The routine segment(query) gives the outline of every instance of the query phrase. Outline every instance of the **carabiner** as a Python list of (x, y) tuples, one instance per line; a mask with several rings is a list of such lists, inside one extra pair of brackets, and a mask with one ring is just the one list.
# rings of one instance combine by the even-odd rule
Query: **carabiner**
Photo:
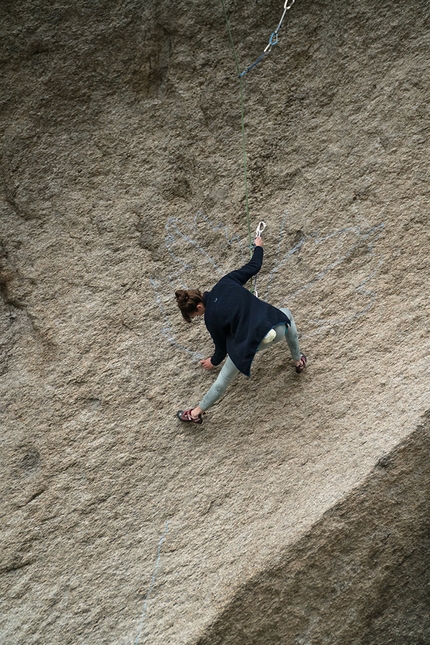
[(266, 224), (264, 221), (260, 221), (256, 229), (256, 232), (255, 237), (261, 237), (267, 225)]

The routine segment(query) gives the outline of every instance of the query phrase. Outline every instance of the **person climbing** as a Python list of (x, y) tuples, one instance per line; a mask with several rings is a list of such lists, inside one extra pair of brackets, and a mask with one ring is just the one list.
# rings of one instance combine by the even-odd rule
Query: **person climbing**
[(255, 248), (251, 260), (241, 268), (227, 274), (208, 292), (202, 293), (198, 290), (176, 290), (175, 295), (178, 306), (185, 321), (190, 322), (195, 317), (204, 315), (205, 323), (215, 345), (215, 350), (212, 357), (200, 361), (203, 368), (209, 370), (218, 365), (227, 357), (226, 361), (214, 383), (196, 407), (178, 411), (177, 416), (181, 421), (199, 424), (203, 423), (203, 415), (224, 393), (229, 385), (240, 371), (249, 377), (252, 360), (256, 353), (286, 338), (295, 366), (296, 373), (301, 373), (306, 366), (307, 358), (300, 350), (296, 326), (291, 312), (286, 308), (279, 309), (259, 299), (242, 285), (261, 270), (263, 256), (263, 240), (259, 236), (254, 239)]

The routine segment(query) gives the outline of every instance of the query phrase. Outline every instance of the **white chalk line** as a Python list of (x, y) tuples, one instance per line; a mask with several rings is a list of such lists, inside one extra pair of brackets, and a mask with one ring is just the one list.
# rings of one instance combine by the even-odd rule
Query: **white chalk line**
[[(198, 210), (191, 224), (184, 222), (180, 218), (171, 217), (168, 219), (165, 227), (166, 232), (165, 243), (166, 248), (174, 263), (181, 265), (178, 270), (168, 275), (169, 282), (181, 281), (181, 286), (186, 289), (186, 285), (182, 281), (182, 274), (186, 271), (192, 270), (193, 266), (187, 263), (181, 258), (176, 255), (173, 248), (178, 239), (186, 242), (190, 244), (205, 257), (215, 270), (221, 277), (225, 272), (218, 266), (216, 262), (207, 252), (191, 235), (195, 233), (198, 224), (200, 220), (208, 224), (210, 229), (215, 232), (221, 232), (224, 234), (227, 244), (231, 246), (233, 242), (237, 243), (243, 254), (243, 244), (238, 235), (229, 236), (227, 227), (222, 224), (214, 225), (207, 216)], [(178, 223), (183, 229), (191, 231), (189, 235), (185, 233), (179, 228)]]
[[(169, 319), (163, 305), (160, 295), (159, 286), (157, 282), (152, 278), (150, 278), (151, 285), (154, 289), (157, 303), (159, 307), (160, 311), (164, 324), (161, 330), (162, 335), (174, 346), (192, 356), (196, 360), (200, 360), (205, 357), (201, 354), (189, 349), (178, 343), (175, 338)], [(171, 299), (171, 296), (168, 298)]]
[[(298, 252), (307, 240), (312, 240), (316, 245), (326, 241), (334, 237), (338, 237), (343, 234), (352, 232), (357, 234), (359, 238), (358, 242), (351, 247), (348, 252), (320, 271), (315, 278), (305, 285), (287, 296), (287, 299), (291, 299), (301, 292), (309, 289), (317, 282), (325, 277), (328, 272), (346, 260), (363, 241), (377, 232), (372, 243), (369, 247), (373, 254), (373, 244), (380, 236), (385, 226), (384, 224), (378, 224), (362, 234), (359, 227), (347, 227), (335, 232), (322, 237), (317, 233), (313, 233), (306, 235), (292, 248), (285, 255), (269, 273), (267, 290), (263, 298), (267, 300), (269, 295), (271, 282), (274, 276), (288, 260), (293, 255)], [(287, 215), (287, 211), (284, 216), (279, 235), (278, 249), (276, 255), (278, 258), (283, 235), (284, 225)]]
[(153, 573), (151, 579), (149, 587), (144, 602), (142, 614), (139, 626), (137, 635), (134, 641), (134, 645), (138, 645), (141, 635), (147, 611), (147, 607), (149, 598), (155, 584), (156, 577), (160, 561), (161, 555), (161, 548), (169, 529), (169, 525), (166, 521), (166, 526), (163, 534), (158, 543), (157, 555)]
[[(313, 324), (318, 325), (318, 329), (313, 332), (305, 333), (300, 335), (303, 339), (317, 335), (326, 329), (335, 325), (345, 324), (346, 322), (350, 322), (362, 316), (373, 307), (375, 301), (377, 296), (375, 292), (364, 289), (363, 285), (367, 283), (371, 278), (375, 276), (378, 270), (383, 263), (383, 259), (381, 259), (378, 264), (377, 268), (354, 289), (358, 293), (368, 296), (370, 300), (369, 304), (364, 307), (360, 312), (356, 312), (355, 314), (335, 320), (328, 321), (323, 319), (312, 319), (309, 321)], [(382, 254), (380, 257), (383, 258)]]
[[(373, 307), (377, 294), (364, 287), (377, 273), (384, 260), (383, 255), (375, 253), (374, 246), (385, 228), (385, 224), (381, 223), (363, 231), (357, 226), (349, 226), (322, 236), (317, 232), (304, 235), (293, 247), (283, 254), (281, 252), (286, 223), (288, 219), (288, 209), (283, 214), (275, 258), (275, 267), (268, 273), (267, 288), (263, 297), (267, 302), (274, 277), (294, 254), (298, 253), (306, 242), (313, 242), (316, 246), (329, 240), (353, 233), (358, 239), (347, 251), (319, 271), (309, 282), (289, 293), (280, 307), (285, 306), (289, 300), (310, 289), (325, 278), (328, 273), (352, 256), (355, 250), (367, 240), (369, 257), (378, 260), (377, 267), (353, 290), (359, 295), (370, 300), (365, 306), (352, 314), (335, 319), (310, 319), (310, 323), (317, 326), (316, 330), (304, 334), (300, 334), (301, 338), (315, 336), (328, 328), (341, 325), (363, 316)], [(192, 223), (187, 223), (176, 217), (169, 218), (166, 224), (165, 246), (174, 264), (179, 265), (178, 269), (168, 274), (169, 287), (167, 290), (161, 281), (151, 278), (151, 284), (154, 289), (157, 301), (163, 321), (162, 333), (169, 343), (187, 354), (194, 360), (201, 360), (202, 355), (178, 343), (162, 301), (170, 301), (175, 290), (180, 287), (185, 289), (189, 288), (183, 278), (183, 274), (194, 268), (175, 253), (175, 246), (178, 242), (191, 244), (198, 253), (199, 258), (203, 257), (220, 277), (226, 273), (225, 268), (222, 270), (211, 256), (194, 238), (198, 223), (204, 222), (210, 230), (223, 233), (228, 244), (237, 243), (243, 256), (245, 247), (237, 234), (230, 236), (226, 225), (213, 223), (204, 213), (198, 210)]]

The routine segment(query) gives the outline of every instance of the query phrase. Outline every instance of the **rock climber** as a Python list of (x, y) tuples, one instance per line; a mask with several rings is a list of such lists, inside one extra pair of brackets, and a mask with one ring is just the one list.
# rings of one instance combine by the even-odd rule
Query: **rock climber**
[(306, 365), (306, 356), (300, 352), (297, 330), (292, 314), (287, 308), (279, 309), (259, 299), (242, 285), (259, 272), (262, 265), (263, 255), (263, 240), (259, 236), (254, 239), (255, 248), (251, 260), (241, 268), (227, 274), (215, 285), (211, 291), (202, 293), (198, 290), (177, 290), (175, 294), (178, 305), (184, 319), (189, 323), (193, 317), (204, 316), (205, 323), (215, 345), (215, 350), (212, 357), (200, 361), (203, 368), (209, 370), (220, 364), (227, 355), (226, 361), (214, 383), (196, 407), (178, 411), (177, 416), (181, 421), (199, 424), (203, 423), (203, 415), (222, 395), (239, 372), (249, 376), (252, 361), (256, 353), (286, 338), (295, 366), (296, 373), (301, 373)]

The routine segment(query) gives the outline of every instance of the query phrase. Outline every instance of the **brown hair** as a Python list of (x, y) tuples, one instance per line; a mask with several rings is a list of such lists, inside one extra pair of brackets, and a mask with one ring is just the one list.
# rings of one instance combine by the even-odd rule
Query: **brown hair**
[(190, 314), (197, 312), (197, 305), (203, 302), (203, 298), (201, 292), (198, 290), (177, 290), (175, 293), (176, 300), (183, 317), (187, 322), (191, 322)]

